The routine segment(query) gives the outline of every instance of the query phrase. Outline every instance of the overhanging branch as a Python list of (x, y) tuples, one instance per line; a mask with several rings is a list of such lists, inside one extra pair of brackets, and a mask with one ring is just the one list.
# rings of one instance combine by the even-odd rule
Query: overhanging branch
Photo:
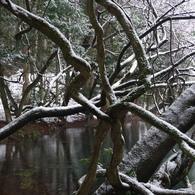
[(186, 135), (181, 132), (175, 127), (167, 122), (159, 118), (150, 112), (137, 105), (133, 103), (124, 103), (130, 111), (135, 113), (143, 119), (145, 120), (157, 128), (172, 136), (178, 144), (182, 151), (188, 155), (195, 161), (195, 141), (190, 138)]
[(38, 107), (31, 110), (23, 114), (8, 124), (2, 128), (0, 130), (0, 140), (2, 140), (12, 134), (18, 130), (22, 127), (29, 122), (33, 121), (39, 118), (50, 117), (59, 117), (71, 115), (80, 112), (85, 111), (85, 109), (81, 106), (76, 105), (76, 106), (58, 107), (54, 108)]

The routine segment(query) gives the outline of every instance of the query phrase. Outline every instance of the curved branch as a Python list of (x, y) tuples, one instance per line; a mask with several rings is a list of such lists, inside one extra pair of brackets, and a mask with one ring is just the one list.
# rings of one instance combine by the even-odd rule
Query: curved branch
[(131, 21), (130, 20), (130, 19), (125, 12), (120, 6), (120, 5), (113, 1), (107, 0), (97, 0), (95, 1), (105, 7), (108, 11), (109, 12), (116, 17), (123, 29), (127, 36), (130, 41), (134, 51), (136, 60), (137, 60), (140, 73), (140, 80), (145, 79), (146, 75), (150, 72), (150, 66), (148, 61), (146, 55), (145, 51), (141, 43), (140, 39), (134, 29)]
[(189, 189), (182, 189), (176, 190), (164, 189), (157, 187), (154, 185), (148, 183), (143, 185), (154, 193), (158, 195), (195, 195), (195, 192), (193, 190)]
[(47, 69), (51, 63), (51, 62), (57, 54), (57, 51), (54, 51), (50, 56), (47, 61), (43, 68), (41, 69), (40, 73), (34, 81), (29, 85), (28, 86), (23, 93), (22, 97), (20, 101), (19, 107), (17, 112), (17, 116), (21, 114), (24, 103), (25, 100), (28, 94), (29, 94), (33, 87), (37, 86), (36, 85), (40, 80), (42, 76)]
[(90, 65), (87, 61), (75, 54), (75, 53), (72, 48), (70, 43), (67, 39), (56, 27), (52, 25), (44, 19), (35, 15), (20, 7), (10, 1), (0, 0), (0, 4), (16, 16), (31, 26), (43, 33), (55, 43), (58, 45), (61, 50), (63, 54), (64, 59), (66, 60), (68, 64), (72, 65), (76, 70), (80, 72), (75, 78), (70, 85), (69, 90), (68, 90), (73, 99), (85, 107), (89, 110), (95, 115), (99, 118), (101, 118), (105, 120), (110, 120), (109, 116), (104, 113), (100, 110), (94, 105), (89, 102), (88, 99), (79, 93), (79, 89), (85, 84), (88, 79), (90, 75), (90, 69), (91, 69)]
[(118, 170), (118, 166), (122, 160), (123, 156), (124, 144), (124, 139), (122, 135), (121, 129), (121, 125), (118, 119), (116, 122), (112, 124), (111, 129), (111, 135), (112, 141), (114, 145), (113, 150), (113, 152), (110, 164), (107, 170), (107, 178), (110, 184), (114, 187), (124, 189), (128, 189), (129, 187), (130, 186), (126, 183), (121, 181)]
[[(138, 37), (141, 39), (148, 35), (150, 33), (155, 30), (160, 26), (165, 23), (171, 20), (173, 21), (176, 20), (188, 20), (195, 19), (195, 16), (192, 15), (188, 16), (170, 16), (163, 19), (159, 21), (146, 31)], [(115, 72), (116, 72), (114, 76), (113, 77), (115, 76), (116, 77), (120, 71), (121, 69), (120, 65), (121, 61), (121, 60), (127, 49), (131, 46), (131, 42), (129, 42), (122, 50), (119, 56), (116, 69)], [(112, 79), (113, 81), (113, 78)]]
[(107, 133), (110, 128), (110, 124), (105, 122), (101, 120), (97, 128), (97, 130), (94, 142), (92, 153), (90, 160), (89, 168), (87, 174), (84, 179), (81, 186), (80, 187), (77, 193), (77, 195), (82, 195), (87, 194), (85, 195), (89, 194), (90, 189), (96, 177), (96, 173), (98, 164), (100, 150), (104, 139), (107, 134)]
[[(188, 155), (194, 160), (195, 160), (195, 141), (190, 138), (186, 135), (181, 132), (175, 127), (169, 123), (159, 118), (150, 112), (137, 105), (133, 103), (124, 103), (130, 111), (134, 112), (135, 113), (142, 118), (147, 121), (154, 126), (168, 134), (172, 136), (178, 144), (182, 151)], [(187, 146), (183, 143), (187, 143), (188, 144)], [(186, 142), (183, 142), (184, 141)]]
[[(154, 195), (151, 191), (140, 182), (137, 181), (136, 178), (133, 178), (126, 175), (120, 172), (119, 171), (119, 176), (123, 182), (127, 183), (128, 185), (128, 189), (130, 190), (131, 188), (135, 189), (140, 192), (144, 195)], [(106, 169), (100, 169), (96, 171), (96, 175), (97, 179), (99, 177), (105, 177), (107, 176), (107, 172)], [(81, 185), (86, 176), (85, 174), (80, 180), (79, 178), (79, 184)]]
[(31, 26), (38, 30), (44, 34), (60, 47), (63, 53), (63, 55), (65, 59), (69, 64), (73, 65), (76, 70), (83, 73), (84, 74), (88, 75), (90, 70), (90, 66), (88, 62), (76, 55), (73, 50), (70, 43), (67, 39), (56, 27), (52, 25), (44, 19), (31, 13), (19, 6), (18, 6), (10, 1), (8, 3), (4, 0), (0, 0), (0, 4), (16, 16)]
[(97, 39), (97, 43), (98, 59), (98, 64), (101, 77), (102, 82), (103, 90), (105, 93), (110, 102), (110, 103), (114, 103), (116, 101), (116, 97), (111, 87), (108, 79), (107, 76), (105, 64), (105, 52), (103, 38), (104, 33), (103, 30), (98, 21), (96, 18), (93, 7), (94, 7), (94, 5), (93, 0), (88, 0), (87, 2), (88, 14), (92, 25), (95, 30)]
[(16, 40), (20, 40), (21, 39), (23, 34), (30, 32), (32, 29), (31, 25), (30, 27), (26, 28), (27, 29), (22, 30), (19, 32), (14, 36)]
[(166, 16), (166, 15), (177, 7), (186, 2), (186, 0), (183, 0), (177, 4), (173, 6), (170, 6), (172, 7), (161, 16), (156, 20), (159, 21)]
[(148, 34), (154, 30), (158, 27), (162, 25), (164, 23), (168, 21), (181, 20), (188, 20), (195, 19), (195, 16), (189, 15), (191, 16), (170, 16), (165, 18), (161, 20), (155, 24), (149, 29), (141, 35), (138, 37), (141, 39), (148, 35)]
[(156, 78), (168, 72), (174, 68), (178, 66), (182, 63), (187, 59), (192, 56), (195, 55), (195, 52), (192, 52), (188, 54), (183, 57), (175, 63), (173, 63), (175, 64), (171, 66), (158, 72), (154, 74), (155, 79)]
[(189, 172), (193, 164), (193, 160), (187, 155), (185, 154), (180, 150), (170, 156), (160, 167), (158, 171), (154, 174), (150, 182), (152, 184), (158, 187), (166, 189), (171, 189), (175, 186), (181, 181), (184, 180), (184, 179)]
[(29, 122), (33, 121), (39, 118), (50, 117), (58, 117), (71, 115), (80, 112), (85, 111), (85, 109), (81, 106), (75, 105), (77, 106), (59, 107), (54, 108), (38, 107), (33, 109), (29, 111), (28, 111), (11, 122), (2, 128), (0, 130), (0, 140), (2, 140), (12, 134), (18, 130), (22, 127)]

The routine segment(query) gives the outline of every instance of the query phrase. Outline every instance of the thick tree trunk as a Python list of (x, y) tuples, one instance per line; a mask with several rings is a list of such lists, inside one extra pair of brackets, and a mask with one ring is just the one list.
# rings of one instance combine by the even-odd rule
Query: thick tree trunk
[[(30, 82), (29, 79), (29, 64), (28, 63), (24, 63), (23, 66), (24, 75), (23, 76), (24, 83), (23, 86), (23, 90), (22, 90), (24, 94), (25, 92), (25, 91), (27, 88)], [(29, 105), (30, 103), (30, 95), (28, 95), (30, 94), (26, 95), (26, 97), (24, 101), (24, 105)]]
[(0, 65), (0, 95), (2, 102), (5, 114), (6, 122), (9, 123), (12, 121), (11, 115), (8, 102), (6, 93), (5, 89), (5, 85), (3, 75), (4, 77), (3, 72), (3, 68), (1, 64)]
[(193, 164), (193, 160), (181, 151), (178, 151), (178, 152), (172, 155), (160, 168), (155, 174), (153, 178), (152, 179), (152, 184), (158, 187), (163, 188), (171, 189), (181, 181), (184, 180), (187, 174), (190, 170)]
[[(170, 151), (175, 144), (175, 141), (167, 134), (153, 127), (148, 130), (147, 136), (146, 134), (133, 148), (124, 158), (122, 162), (119, 166), (120, 171), (127, 174), (132, 170), (134, 170), (136, 174), (139, 181), (147, 182), (151, 177), (168, 152)], [(195, 84), (194, 84), (183, 92), (180, 96), (170, 107), (162, 116), (161, 118), (170, 123), (176, 127), (184, 133), (188, 131), (195, 123)], [(111, 194), (114, 190), (109, 186), (103, 185), (94, 193), (97, 195), (107, 194)]]

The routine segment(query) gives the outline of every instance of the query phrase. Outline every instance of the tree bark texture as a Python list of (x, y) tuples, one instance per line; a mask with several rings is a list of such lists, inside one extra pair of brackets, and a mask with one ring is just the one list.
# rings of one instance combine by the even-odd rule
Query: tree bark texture
[[(119, 166), (119, 170), (123, 173), (128, 174), (132, 169), (136, 173), (138, 181), (147, 182), (151, 177), (154, 173), (159, 165), (167, 154), (173, 147), (175, 143), (174, 139), (170, 136), (154, 127), (151, 127), (148, 131), (147, 135), (146, 135), (140, 140), (137, 143), (127, 155), (124, 158)], [(173, 125), (184, 133), (188, 131), (195, 123), (195, 84), (185, 90), (180, 96), (161, 117), (164, 120), (168, 122)], [(113, 192), (113, 188), (104, 184), (96, 191), (95, 195), (110, 194)]]
[(3, 75), (4, 77), (3, 72), (3, 68), (1, 64), (0, 65), (0, 95), (4, 109), (5, 113), (6, 122), (9, 123), (12, 121), (10, 110), (9, 105), (7, 98), (6, 92), (5, 89), (5, 85)]

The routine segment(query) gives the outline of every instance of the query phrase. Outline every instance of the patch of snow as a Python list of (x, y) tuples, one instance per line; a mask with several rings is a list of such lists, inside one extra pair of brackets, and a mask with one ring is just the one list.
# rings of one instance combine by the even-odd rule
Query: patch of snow
[(121, 63), (121, 66), (124, 66), (128, 63), (135, 59), (135, 54), (133, 54)]
[[(15, 72), (17, 73), (9, 77), (5, 77), (5, 81), (7, 82), (8, 86), (13, 97), (16, 102), (21, 98), (22, 90), (22, 83), (23, 81), (18, 82), (20, 78), (21, 73), (20, 72), (20, 71), (17, 72)], [(5, 117), (2, 101), (0, 97), (0, 119), (1, 121), (5, 121)]]
[(2, 105), (1, 98), (0, 101), (0, 121), (5, 121), (5, 117), (4, 112)]
[[(8, 77), (5, 77), (5, 79), (11, 92), (11, 94), (14, 99), (17, 103), (20, 101), (22, 94), (23, 81), (21, 75), (21, 70), (20, 70), (13, 75)], [(68, 122), (72, 122), (78, 120), (82, 120), (84, 116), (84, 114), (80, 113), (78, 114), (67, 116), (67, 120)], [(5, 121), (5, 115), (3, 106), (1, 98), (0, 99), (0, 121)], [(49, 117), (43, 119), (44, 121), (49, 123), (51, 122), (55, 122), (59, 120), (57, 117)], [(73, 107), (78, 105), (79, 104), (72, 99), (70, 99), (68, 108), (70, 108), (72, 105)], [(47, 74), (47, 78), (49, 78), (49, 80), (52, 80), (52, 78), (55, 78), (55, 75), (53, 74)], [(30, 75), (30, 82), (32, 82), (31, 78), (33, 78)], [(20, 82), (17, 81), (21, 80), (20, 81)], [(55, 104), (54, 106), (56, 106)]]
[(195, 192), (195, 181), (193, 182), (192, 182), (191, 186), (192, 184), (192, 190), (194, 190)]

